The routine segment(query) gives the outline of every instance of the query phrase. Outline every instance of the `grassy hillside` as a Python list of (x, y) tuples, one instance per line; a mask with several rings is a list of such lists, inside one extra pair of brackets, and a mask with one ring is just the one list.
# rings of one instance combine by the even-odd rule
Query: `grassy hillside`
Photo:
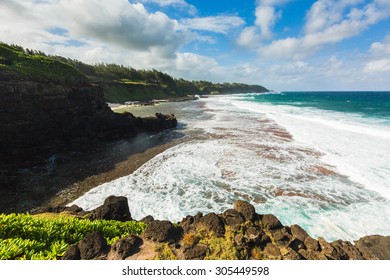
[(132, 100), (142, 100), (163, 99), (175, 97), (180, 97), (188, 95), (244, 93), (259, 92), (265, 92), (269, 90), (259, 85), (250, 85), (239, 83), (229, 83), (217, 84), (206, 81), (190, 81), (182, 79), (177, 79), (165, 73), (154, 69), (148, 70), (137, 70), (133, 68), (120, 65), (100, 63), (93, 65), (89, 65), (80, 61), (69, 58), (58, 56), (47, 55), (40, 51), (29, 50), (19, 46), (13, 45), (8, 45), (0, 42), (0, 70), (6, 70), (21, 77), (44, 82), (71, 83), (90, 80), (89, 81), (99, 85), (103, 88), (105, 97), (108, 102), (117, 102), (122, 103)]
[(70, 83), (77, 83), (83, 81), (87, 81), (87, 78), (78, 70), (70, 65), (56, 60), (38, 53), (26, 51), (22, 48), (17, 46), (11, 46), (0, 42), (0, 70), (5, 70), (19, 77), (43, 82)]

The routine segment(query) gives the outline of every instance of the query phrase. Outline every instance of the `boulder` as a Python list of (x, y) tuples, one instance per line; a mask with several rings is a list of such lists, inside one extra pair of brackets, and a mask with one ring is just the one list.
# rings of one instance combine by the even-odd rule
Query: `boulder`
[(190, 216), (186, 216), (186, 217), (182, 219), (182, 220), (179, 224), (182, 229), (183, 227), (184, 232), (187, 232), (191, 230), (192, 226), (193, 225), (195, 220), (194, 217)]
[(359, 250), (353, 245), (348, 241), (339, 240), (335, 240), (331, 244), (335, 249), (341, 257), (341, 259), (361, 260), (364, 260), (363, 256)]
[(177, 240), (180, 235), (180, 234), (179, 230), (175, 228), (173, 224), (169, 221), (163, 221), (155, 220), (151, 222), (150, 222), (144, 232), (144, 237), (153, 241), (162, 242), (171, 242)]
[(307, 249), (307, 250), (317, 252), (320, 250), (319, 242), (315, 239), (309, 236), (305, 238), (304, 243), (304, 244)]
[(123, 260), (139, 251), (139, 247), (144, 243), (140, 237), (134, 235), (130, 235), (128, 236), (123, 238), (117, 241), (111, 246), (111, 250), (109, 254), (109, 258), (112, 259), (119, 260)]
[(226, 225), (231, 227), (234, 229), (239, 229), (242, 223), (243, 224), (245, 222), (245, 218), (244, 217), (241, 213), (234, 209), (228, 209), (221, 215), (224, 220)]
[(204, 259), (207, 253), (208, 248), (206, 245), (202, 244), (198, 244), (192, 247), (188, 247), (183, 250), (183, 253), (184, 259), (189, 260), (200, 260)]
[(80, 250), (79, 249), (77, 245), (78, 244), (73, 244), (68, 248), (62, 257), (61, 260), (81, 260)]
[(283, 226), (276, 216), (275, 216), (272, 214), (266, 214), (261, 216), (261, 222), (264, 228), (270, 230), (274, 230), (282, 228)]
[(99, 207), (92, 211), (92, 217), (95, 219), (107, 220), (128, 221), (132, 220), (131, 215), (129, 210), (128, 201), (126, 197), (120, 196), (118, 197), (114, 196), (108, 196), (105, 200), (103, 205)]
[(253, 246), (258, 246), (262, 248), (264, 248), (267, 243), (271, 242), (271, 241), (268, 235), (266, 235), (264, 231), (258, 227), (252, 226), (248, 228), (245, 233), (245, 243), (252, 247)]
[(272, 243), (268, 243), (265, 247), (263, 251), (263, 252), (268, 259), (280, 259), (281, 257), (281, 253), (279, 248), (273, 244)]
[(154, 220), (153, 216), (149, 215), (145, 217), (140, 220), (140, 222), (142, 222), (146, 224), (148, 224), (153, 221), (154, 221)]
[(362, 254), (365, 259), (376, 260), (390, 260), (390, 236), (372, 235), (370, 236), (366, 236), (362, 238), (357, 241), (355, 241), (355, 245)]
[(282, 228), (275, 230), (272, 231), (272, 235), (276, 243), (281, 246), (288, 246), (293, 238), (291, 234), (288, 231), (286, 227), (282, 227)]
[(78, 242), (78, 249), (79, 247), (80, 255), (81, 259), (85, 260), (89, 260), (96, 259), (107, 253), (110, 247), (107, 244), (106, 240), (101, 232), (94, 232), (85, 236), (85, 238)]
[(290, 231), (293, 237), (303, 242), (309, 236), (305, 230), (301, 227), (300, 226), (295, 224), (290, 227)]
[(246, 220), (251, 221), (255, 221), (257, 218), (257, 214), (256, 214), (254, 206), (249, 203), (245, 201), (240, 200), (236, 200), (234, 203), (234, 208), (237, 212), (241, 213)]
[(214, 213), (210, 213), (200, 218), (198, 225), (199, 224), (201, 224), (206, 230), (214, 233), (217, 237), (221, 237), (224, 236), (225, 232), (225, 228), (222, 220), (219, 216)]

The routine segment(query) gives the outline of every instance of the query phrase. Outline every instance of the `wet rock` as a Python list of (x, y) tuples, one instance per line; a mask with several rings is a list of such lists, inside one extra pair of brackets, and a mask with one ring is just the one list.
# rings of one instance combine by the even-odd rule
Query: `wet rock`
[(146, 224), (148, 224), (153, 221), (154, 221), (154, 217), (150, 215), (149, 215), (145, 217), (140, 220), (140, 222), (142, 222)]
[(81, 260), (80, 250), (79, 249), (77, 245), (78, 244), (73, 244), (68, 248), (64, 254), (61, 259), (64, 260)]
[(111, 246), (111, 250), (109, 254), (109, 259), (122, 260), (123, 260), (139, 251), (139, 247), (144, 243), (140, 237), (134, 235), (130, 235), (128, 236), (123, 238), (117, 241)]
[(265, 229), (273, 230), (282, 228), (283, 226), (276, 216), (275, 216), (272, 214), (264, 214), (266, 215), (262, 215), (261, 220), (262, 224)]
[(180, 235), (179, 230), (175, 228), (171, 222), (169, 221), (163, 221), (155, 220), (151, 222), (150, 222), (147, 227), (144, 233), (144, 237), (153, 241), (162, 242), (172, 242), (176, 240), (177, 240)]
[(239, 229), (242, 223), (243, 224), (245, 222), (245, 218), (244, 217), (241, 213), (234, 209), (228, 209), (220, 216), (222, 216), (224, 220), (226, 225), (231, 227), (234, 229)]
[(253, 221), (255, 221), (257, 218), (257, 214), (256, 214), (254, 206), (249, 203), (245, 201), (239, 200), (238, 200), (234, 202), (234, 209), (238, 212), (242, 214), (246, 220)]
[(131, 215), (129, 210), (128, 201), (126, 197), (120, 196), (119, 197), (115, 196), (108, 196), (105, 200), (103, 205), (99, 207), (92, 211), (93, 215), (91, 216), (95, 219), (107, 220), (128, 221), (132, 220)]
[(183, 250), (184, 259), (189, 260), (200, 260), (204, 259), (207, 253), (208, 248), (206, 245), (202, 244), (198, 244), (192, 247), (188, 247)]
[(365, 259), (376, 260), (390, 260), (390, 236), (373, 235), (371, 236), (366, 236), (354, 242), (357, 248), (362, 254)]
[(217, 237), (221, 237), (224, 236), (225, 232), (225, 228), (222, 220), (219, 216), (214, 213), (210, 213), (199, 219), (199, 224), (203, 225), (204, 228), (208, 231), (210, 231), (214, 233)]
[(110, 247), (107, 244), (106, 240), (101, 232), (94, 232), (93, 233), (86, 235), (85, 238), (78, 242), (78, 247), (80, 251), (80, 255), (81, 259), (85, 260), (89, 260), (96, 259), (107, 253)]

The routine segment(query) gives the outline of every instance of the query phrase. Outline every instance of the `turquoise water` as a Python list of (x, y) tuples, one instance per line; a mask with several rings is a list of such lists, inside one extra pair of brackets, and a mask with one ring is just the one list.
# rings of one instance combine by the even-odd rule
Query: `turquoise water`
[(125, 195), (128, 199), (132, 217), (139, 219), (151, 214), (156, 218), (179, 221), (185, 216), (200, 212), (213, 212), (220, 213), (232, 207), (234, 200), (241, 199), (248, 201), (254, 205), (258, 213), (273, 213), (286, 225), (298, 224), (315, 237), (321, 236), (329, 240), (344, 239), (352, 241), (369, 234), (390, 235), (390, 130), (389, 105), (390, 93), (377, 92), (285, 92), (268, 94), (247, 94), (215, 96), (193, 102), (191, 109), (178, 103), (179, 109), (188, 112), (180, 118), (188, 140), (161, 153), (128, 176), (98, 186), (73, 202), (87, 210), (91, 210), (102, 204), (108, 195)]
[(355, 113), (367, 118), (379, 118), (390, 122), (390, 92), (280, 92), (282, 93), (268, 94), (264, 94), (246, 97), (245, 100), (259, 102), (263, 102), (275, 105), (286, 105), (300, 107), (311, 107), (324, 110), (328, 110), (349, 113)]

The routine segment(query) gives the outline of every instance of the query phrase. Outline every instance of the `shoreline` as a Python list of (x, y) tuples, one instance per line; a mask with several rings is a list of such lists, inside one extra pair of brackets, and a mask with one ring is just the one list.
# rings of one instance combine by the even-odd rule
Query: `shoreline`
[[(24, 169), (18, 169), (15, 175), (5, 188), (0, 189), (2, 200), (0, 212), (5, 213), (14, 213), (33, 212), (46, 207), (62, 205), (67, 205), (90, 190), (100, 185), (131, 174), (145, 163), (157, 155), (174, 146), (185, 141), (184, 136), (179, 127), (157, 133), (142, 132), (133, 137), (104, 142), (84, 152), (77, 152), (67, 151), (55, 154), (43, 164)], [(165, 113), (171, 112), (169, 101), (162, 106), (143, 106), (129, 107), (127, 111), (133, 112), (138, 117), (147, 117), (161, 111)]]

